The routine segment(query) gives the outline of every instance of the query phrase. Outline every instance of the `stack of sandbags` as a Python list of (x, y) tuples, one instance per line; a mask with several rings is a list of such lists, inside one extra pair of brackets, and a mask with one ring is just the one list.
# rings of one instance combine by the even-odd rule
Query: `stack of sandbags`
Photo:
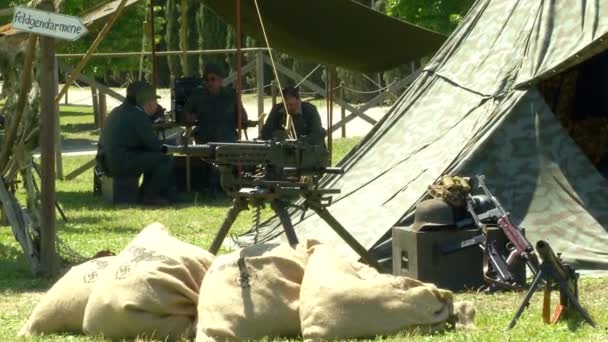
[(92, 290), (100, 274), (116, 258), (112, 256), (95, 259), (71, 268), (63, 277), (58, 280), (42, 298), (35, 308), (28, 320), (21, 329), (18, 334), (20, 336), (29, 336), (42, 334), (67, 332), (78, 333), (82, 333), (83, 319), (86, 305)]
[(293, 248), (286, 244), (266, 244), (256, 245), (217, 257), (203, 280), (198, 307), (197, 341), (219, 340), (217, 341), (257, 339), (264, 337), (291, 337), (300, 335), (299, 303), (300, 286), (311, 247), (318, 243), (314, 241), (306, 241)]
[(87, 334), (100, 335), (111, 339), (144, 337), (165, 340), (174, 340), (184, 336), (193, 338), (197, 311), (197, 304), (201, 282), (214, 257), (208, 252), (197, 247), (180, 241), (170, 235), (162, 225), (157, 223), (147, 227), (117, 256), (115, 260), (99, 278), (90, 296), (84, 315), (84, 330)]
[(300, 317), (303, 337), (308, 340), (330, 340), (395, 334), (416, 327), (426, 331), (430, 328), (439, 328), (447, 323), (455, 320), (459, 313), (467, 315), (470, 323), (474, 312), (471, 305), (459, 306), (455, 313), (452, 292), (409, 278), (382, 274), (364, 265), (350, 262), (338, 256), (330, 246), (320, 245), (315, 247), (309, 259), (301, 287), (300, 300)]

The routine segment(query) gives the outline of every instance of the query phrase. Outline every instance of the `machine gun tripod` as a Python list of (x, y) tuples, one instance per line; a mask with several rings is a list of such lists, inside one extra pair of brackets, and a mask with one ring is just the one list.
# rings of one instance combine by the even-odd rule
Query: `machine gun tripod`
[[(578, 301), (578, 273), (570, 266), (562, 263), (559, 257), (553, 251), (550, 245), (543, 240), (539, 240), (536, 245), (536, 249), (541, 257), (542, 262), (530, 288), (526, 296), (508, 327), (508, 329), (512, 329), (523, 312), (528, 305), (531, 298), (538, 288), (544, 284), (543, 319), (545, 323), (550, 324), (556, 323), (563, 315), (568, 308), (572, 307), (593, 327), (597, 326), (591, 317)], [(550, 317), (550, 298), (553, 284), (556, 284), (560, 292), (560, 304), (557, 305), (552, 317)]]
[[(310, 145), (292, 140), (281, 141), (261, 141), (234, 143), (211, 143), (203, 145), (179, 146), (163, 146), (163, 154), (180, 154), (199, 157), (217, 166), (220, 174), (220, 183), (224, 191), (233, 198), (233, 202), (209, 249), (211, 253), (216, 254), (240, 212), (247, 209), (250, 204), (257, 207), (268, 202), (279, 219), (290, 244), (295, 245), (298, 241), (290, 216), (286, 209), (288, 202), (302, 198), (304, 207), (314, 210), (367, 264), (381, 271), (380, 265), (367, 251), (338, 221), (327, 209), (332, 200), (331, 195), (340, 193), (339, 189), (323, 189), (319, 187), (319, 180), (322, 175), (329, 173), (342, 173), (341, 169), (327, 167), (328, 153), (324, 146)], [(310, 181), (302, 181), (303, 177)]]
[[(287, 201), (271, 194), (267, 193), (264, 189), (249, 188), (244, 188), (239, 193), (234, 196), (233, 203), (222, 225), (216, 235), (209, 249), (211, 253), (216, 254), (221, 246), (231, 227), (241, 211), (248, 209), (249, 203), (256, 205), (260, 205), (260, 201), (270, 203), (271, 207), (279, 219), (290, 245), (296, 245), (298, 241), (291, 219), (287, 211)], [(304, 206), (311, 209), (316, 213), (369, 265), (380, 270), (380, 266), (377, 262), (367, 251), (337, 220), (326, 208), (331, 202), (331, 197), (326, 195), (339, 193), (339, 190), (310, 189), (301, 195), (304, 200)]]

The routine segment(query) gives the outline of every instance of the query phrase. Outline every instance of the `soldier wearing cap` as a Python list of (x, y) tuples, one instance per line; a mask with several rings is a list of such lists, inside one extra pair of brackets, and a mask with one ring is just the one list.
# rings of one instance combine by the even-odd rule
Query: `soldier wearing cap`
[(200, 144), (210, 142), (236, 142), (238, 139), (237, 126), (238, 128), (237, 106), (241, 106), (242, 110), (241, 115), (241, 126), (244, 130), (247, 126), (252, 126), (258, 123), (247, 121), (247, 114), (242, 104), (237, 102), (237, 95), (234, 90), (223, 86), (223, 73), (220, 67), (214, 64), (207, 64), (205, 68), (203, 77), (207, 83), (204, 92), (198, 92), (191, 95), (186, 104), (185, 111), (192, 121), (197, 121), (197, 131), (195, 137), (196, 142)]
[(127, 90), (127, 101), (112, 111), (105, 121), (99, 140), (97, 159), (106, 173), (112, 177), (137, 177), (143, 174), (144, 180), (140, 189), (141, 203), (155, 205), (164, 205), (169, 203), (171, 174), (173, 169), (173, 159), (161, 153), (161, 143), (154, 132), (150, 118), (156, 113), (158, 106), (157, 101), (158, 97), (154, 88), (144, 82), (135, 82), (130, 86), (131, 91)]
[(269, 115), (261, 131), (261, 138), (265, 140), (286, 136), (287, 117), (285, 111), (285, 107), (293, 123), (298, 139), (312, 145), (324, 145), (325, 130), (322, 126), (320, 116), (315, 106), (310, 103), (301, 100), (298, 89), (292, 86), (288, 86), (282, 91), (285, 104), (281, 103), (274, 106)]

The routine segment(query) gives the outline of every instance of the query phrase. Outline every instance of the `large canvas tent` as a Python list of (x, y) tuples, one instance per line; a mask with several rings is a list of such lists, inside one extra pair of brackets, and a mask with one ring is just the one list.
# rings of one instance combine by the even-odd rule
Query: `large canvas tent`
[[(437, 33), (383, 14), (351, 0), (270, 0), (258, 1), (248, 0), (242, 0), (241, 5), (241, 24), (244, 33), (255, 38), (260, 42), (264, 42), (264, 31), (268, 36), (270, 46), (286, 53), (319, 63), (332, 64), (363, 72), (375, 72), (389, 69), (418, 60), (437, 51), (446, 38), (443, 34)], [(236, 2), (223, 0), (203, 0), (204, 4), (212, 9), (231, 25), (236, 25)], [(400, 36), (406, 44), (394, 45), (394, 36)], [(258, 16), (257, 7), (264, 22), (264, 30)]]
[[(597, 58), (608, 48), (608, 0), (584, 1), (555, 0), (549, 1), (479, 0), (415, 82), (401, 97), (391, 110), (340, 164), (346, 169), (345, 175), (326, 178), (325, 186), (342, 189), (328, 210), (366, 247), (379, 256), (387, 244), (392, 226), (410, 223), (417, 202), (426, 195), (427, 187), (445, 174), (485, 174), (489, 187), (511, 213), (515, 222), (525, 227), (530, 240), (547, 239), (567, 262), (584, 269), (608, 269), (608, 183), (571, 137), (554, 113), (555, 105), (541, 92), (542, 84)], [(355, 253), (317, 216), (309, 210), (301, 220), (301, 211), (291, 213), (299, 238), (315, 238), (334, 245), (346, 256), (357, 258)], [(280, 231), (277, 220), (271, 220), (259, 233), (269, 239)], [(579, 92), (585, 102), (595, 100)]]

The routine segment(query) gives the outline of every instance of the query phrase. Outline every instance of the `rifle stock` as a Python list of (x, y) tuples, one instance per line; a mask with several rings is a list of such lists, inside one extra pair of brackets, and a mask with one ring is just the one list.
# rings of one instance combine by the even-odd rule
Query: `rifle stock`
[(484, 181), (484, 176), (475, 175), (475, 181), (478, 187), (480, 187), (493, 204), (497, 212), (498, 218), (497, 223), (511, 244), (510, 252), (505, 261), (509, 269), (512, 268), (516, 262), (524, 261), (535, 276), (538, 273), (540, 264), (534, 250), (533, 246), (523, 234), (520, 228), (512, 222), (510, 215), (503, 207), (499, 201), (489, 190)]

